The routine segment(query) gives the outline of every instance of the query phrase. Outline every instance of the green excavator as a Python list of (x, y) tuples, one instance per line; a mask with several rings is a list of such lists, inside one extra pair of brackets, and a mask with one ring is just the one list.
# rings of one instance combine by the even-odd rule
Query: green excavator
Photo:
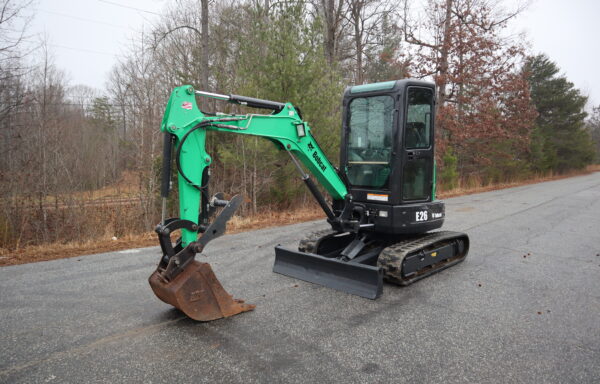
[[(164, 136), (162, 185), (163, 211), (161, 222), (156, 228), (163, 255), (149, 282), (157, 297), (181, 310), (193, 320), (208, 321), (252, 310), (255, 306), (234, 298), (225, 291), (209, 265), (193, 259), (211, 240), (224, 234), (227, 222), (244, 199), (239, 194), (227, 200), (221, 192), (211, 196), (208, 191), (209, 170), (212, 159), (204, 148), (207, 131), (223, 132), (263, 137), (275, 144), (277, 148), (288, 153), (300, 176), (326, 215), (330, 229), (306, 234), (296, 250), (275, 246), (274, 272), (374, 300), (382, 294), (384, 280), (394, 284), (407, 285), (463, 261), (469, 251), (469, 238), (464, 232), (434, 231), (444, 225), (445, 204), (435, 198), (436, 179), (434, 154), (435, 110), (435, 84), (423, 81), (407, 79), (347, 87), (343, 97), (343, 114), (339, 168), (334, 167), (319, 146), (299, 109), (291, 104), (234, 95), (224, 95), (195, 90), (189, 85), (176, 88), (170, 96), (161, 126)], [(270, 110), (268, 114), (230, 114), (201, 112), (196, 97), (212, 98), (252, 108)], [(179, 201), (179, 218), (166, 218), (166, 200), (169, 193), (173, 157), (177, 168)], [(329, 195), (329, 202), (308, 174), (309, 172)]]

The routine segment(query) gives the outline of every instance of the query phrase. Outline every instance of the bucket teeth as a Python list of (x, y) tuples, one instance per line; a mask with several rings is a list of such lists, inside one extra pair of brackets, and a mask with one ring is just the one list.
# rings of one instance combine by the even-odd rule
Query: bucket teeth
[(161, 276), (161, 272), (158, 268), (149, 278), (149, 282), (156, 296), (164, 302), (177, 308), (192, 319), (200, 321), (209, 321), (231, 316), (254, 309), (256, 305), (246, 304), (243, 300), (235, 299), (227, 293), (218, 280), (209, 264), (196, 261), (192, 261), (185, 267), (184, 271), (179, 274), (170, 282), (165, 281)]

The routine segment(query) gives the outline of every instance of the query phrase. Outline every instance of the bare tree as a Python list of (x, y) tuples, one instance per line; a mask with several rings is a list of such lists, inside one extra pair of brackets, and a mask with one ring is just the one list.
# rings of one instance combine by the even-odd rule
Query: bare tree
[(324, 49), (325, 55), (330, 66), (337, 65), (342, 59), (341, 51), (343, 46), (343, 39), (347, 34), (348, 22), (346, 16), (348, 3), (344, 0), (319, 0), (314, 2), (314, 5), (323, 18), (324, 26)]
[[(515, 17), (526, 8), (524, 4), (519, 5), (515, 10), (509, 11), (499, 8), (500, 0), (429, 0), (425, 9), (425, 15), (417, 15), (411, 14), (407, 0), (403, 1), (403, 14), (402, 12), (404, 35), (407, 43), (417, 46), (422, 52), (426, 52), (427, 57), (421, 60), (421, 67), (426, 69), (420, 71), (420, 77), (433, 76), (437, 86), (437, 102), (438, 108), (445, 105), (448, 94), (450, 56), (455, 53), (460, 42), (457, 38), (461, 28), (465, 30), (474, 27), (483, 32), (502, 27), (511, 19)], [(484, 23), (469, 15), (473, 15), (485, 9), (490, 16)]]
[(8, 74), (13, 76), (19, 73), (14, 66), (27, 54), (22, 50), (25, 40), (28, 26), (31, 20), (32, 16), (28, 13), (28, 9), (33, 0), (28, 1), (0, 0), (0, 80), (4, 79)]
[[(438, 108), (444, 105), (446, 97), (447, 74), (448, 68), (448, 58), (452, 43), (452, 8), (455, 0), (442, 0), (444, 5), (438, 0), (430, 0), (426, 9), (428, 14), (426, 21), (413, 22), (407, 0), (403, 1), (403, 18), (404, 34), (406, 42), (427, 50), (432, 51), (433, 60), (423, 60), (433, 65), (431, 71), (426, 73), (421, 71), (420, 75), (425, 76), (434, 75), (437, 87), (437, 104)], [(430, 40), (421, 38), (419, 33), (423, 33), (423, 30), (429, 30)], [(439, 125), (441, 132), (443, 128)]]
[(209, 47), (209, 13), (208, 0), (200, 0), (201, 4), (201, 51), (200, 55), (202, 68), (201, 84), (200, 84), (203, 89), (210, 90), (209, 85), (209, 55), (210, 55), (208, 47)]
[(347, 13), (345, 17), (352, 29), (352, 39), (354, 43), (354, 72), (355, 76), (354, 81), (357, 84), (362, 84), (365, 79), (365, 69), (364, 65), (365, 57), (369, 53), (369, 49), (381, 42), (377, 42), (377, 34), (384, 18), (394, 12), (396, 5), (394, 2), (385, 0), (345, 0), (347, 8)]
[(17, 126), (17, 109), (23, 103), (25, 96), (25, 86), (23, 77), (29, 69), (24, 63), (23, 59), (27, 52), (24, 46), (28, 26), (32, 16), (28, 13), (31, 1), (0, 0), (0, 139), (0, 158), (4, 169), (12, 170), (13, 160), (12, 155), (21, 137)]

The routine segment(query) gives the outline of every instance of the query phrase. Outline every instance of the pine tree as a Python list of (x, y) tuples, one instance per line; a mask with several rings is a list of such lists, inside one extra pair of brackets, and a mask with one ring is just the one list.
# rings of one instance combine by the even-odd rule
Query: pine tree
[[(322, 20), (307, 18), (308, 9), (306, 2), (277, 2), (267, 9), (259, 7), (248, 7), (243, 10), (247, 20), (252, 20), (237, 43), (239, 50), (236, 64), (238, 83), (234, 91), (247, 96), (292, 103), (301, 109), (303, 119), (309, 123), (317, 140), (331, 161), (338, 158), (340, 120), (340, 96), (344, 89), (336, 69), (329, 65), (323, 50)], [(236, 139), (227, 146), (220, 142), (217, 150), (220, 159), (237, 165), (237, 169), (243, 169), (242, 184), (249, 185), (247, 194), (254, 203), (281, 204), (300, 198), (306, 193), (305, 188), (298, 182), (297, 172), (286, 153), (278, 150), (263, 139), (250, 137)]]
[(587, 99), (565, 76), (559, 74), (559, 67), (545, 55), (542, 54), (528, 58), (525, 68), (529, 75), (529, 80), (531, 88), (531, 96), (538, 113), (532, 143), (532, 157), (534, 170), (543, 172), (551, 170), (561, 172), (571, 169), (581, 169), (593, 161), (595, 152), (589, 132), (585, 130), (585, 119), (587, 114), (584, 110)]
[(587, 123), (587, 129), (590, 134), (595, 146), (596, 154), (596, 163), (600, 163), (600, 105), (593, 108), (592, 114), (590, 118)]

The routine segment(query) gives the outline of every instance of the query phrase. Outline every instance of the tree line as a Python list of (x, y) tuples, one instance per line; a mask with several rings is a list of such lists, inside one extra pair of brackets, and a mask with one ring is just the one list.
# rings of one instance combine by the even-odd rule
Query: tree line
[[(502, 0), (428, 0), (424, 2), (383, 0), (221, 0), (178, 0), (171, 3), (148, 31), (141, 32), (109, 74), (104, 90), (69, 84), (63, 71), (55, 66), (47, 42), (33, 48), (25, 43), (29, 19), (34, 16), (30, 3), (24, 0), (0, 0), (0, 191), (0, 248), (147, 231), (157, 222), (158, 175), (162, 140), (159, 128), (166, 102), (173, 87), (192, 83), (197, 89), (291, 102), (299, 106), (328, 157), (337, 164), (341, 118), (341, 97), (345, 86), (412, 77), (433, 80), (437, 86), (437, 159), (440, 188), (450, 189), (469, 180), (480, 184), (517, 180), (551, 172), (560, 173), (582, 168), (596, 161), (600, 144), (600, 105), (588, 117), (585, 111), (587, 99), (562, 73), (550, 57), (528, 51), (521, 36), (511, 36), (507, 29), (523, 8), (510, 9)], [(263, 140), (240, 135), (208, 134), (207, 147), (213, 158), (211, 187), (215, 192), (242, 193), (249, 198), (241, 214), (256, 214), (266, 207), (284, 209), (305, 205), (310, 200), (288, 159)], [(127, 174), (129, 204), (89, 205), (81, 193), (113, 186)], [(239, 112), (239, 107), (202, 98), (199, 105), (204, 111)]]

